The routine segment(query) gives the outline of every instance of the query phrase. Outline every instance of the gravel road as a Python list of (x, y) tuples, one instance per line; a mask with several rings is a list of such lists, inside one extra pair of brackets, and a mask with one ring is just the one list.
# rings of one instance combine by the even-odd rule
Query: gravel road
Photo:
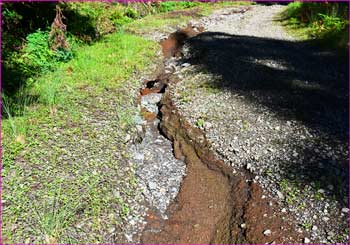
[(217, 156), (235, 169), (246, 168), (255, 176), (255, 181), (264, 187), (267, 196), (272, 197), (278, 201), (281, 212), (294, 216), (297, 223), (296, 229), (305, 234), (304, 242), (319, 243), (344, 243), (349, 239), (347, 230), (348, 214), (348, 85), (348, 66), (346, 57), (327, 50), (317, 48), (312, 41), (299, 41), (290, 36), (276, 19), (277, 14), (283, 10), (284, 6), (274, 5), (270, 6), (254, 5), (255, 6), (233, 8), (216, 11), (211, 15), (192, 23), (204, 26), (205, 32), (187, 41), (184, 47), (184, 58), (176, 62), (175, 69), (180, 81), (170, 86), (170, 90), (182, 115), (194, 125), (203, 129)]

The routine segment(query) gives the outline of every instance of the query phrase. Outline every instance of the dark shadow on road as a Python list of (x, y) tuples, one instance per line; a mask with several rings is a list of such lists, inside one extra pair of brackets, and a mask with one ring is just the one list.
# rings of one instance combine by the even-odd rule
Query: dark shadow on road
[(192, 55), (186, 62), (193, 64), (200, 64), (211, 73), (222, 76), (222, 80), (214, 85), (220, 88), (235, 91), (246, 95), (248, 99), (268, 107), (282, 117), (288, 119), (294, 119), (302, 122), (308, 127), (319, 130), (344, 141), (348, 140), (348, 63), (347, 56), (341, 56), (315, 48), (310, 41), (296, 42), (246, 36), (236, 36), (223, 33), (206, 32), (186, 41)]
[[(280, 118), (287, 120), (297, 120), (309, 128), (316, 134), (323, 135), (342, 144), (346, 145), (348, 141), (348, 124), (349, 112), (348, 93), (349, 89), (348, 80), (348, 60), (347, 53), (343, 55), (323, 50), (314, 45), (313, 41), (303, 41), (297, 42), (247, 36), (240, 36), (217, 32), (205, 32), (187, 41), (190, 57), (184, 58), (186, 62), (193, 64), (200, 65), (211, 74), (219, 75), (222, 79), (213, 82), (215, 87), (241, 94), (250, 103), (265, 107), (272, 111)], [(300, 149), (305, 152), (304, 169), (289, 166), (286, 172), (296, 174), (304, 173), (304, 178), (299, 181), (306, 182), (320, 181), (323, 188), (329, 185), (342, 185), (338, 188), (347, 190), (348, 165), (339, 161), (335, 165), (333, 159), (325, 157), (322, 161), (323, 169), (317, 165), (309, 164), (307, 159), (316, 153), (311, 149)], [(343, 191), (336, 194), (340, 201), (344, 200)]]

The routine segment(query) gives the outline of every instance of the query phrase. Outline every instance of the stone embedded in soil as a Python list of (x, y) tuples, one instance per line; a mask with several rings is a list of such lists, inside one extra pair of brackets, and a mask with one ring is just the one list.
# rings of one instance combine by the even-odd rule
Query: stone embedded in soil
[(144, 88), (146, 89), (142, 89), (141, 92), (141, 96), (142, 96), (153, 93), (159, 93), (161, 89), (159, 88)]
[(272, 230), (266, 230), (262, 233), (266, 236), (270, 236), (272, 232), (270, 231)]
[(185, 163), (176, 159), (173, 154), (172, 143), (159, 133), (158, 126), (160, 120), (156, 119), (158, 111), (158, 104), (162, 97), (162, 94), (158, 93), (150, 93), (141, 97), (141, 113), (147, 122), (148, 123), (142, 123), (143, 127), (142, 132), (142, 141), (139, 143), (132, 146), (130, 150), (136, 163), (136, 174), (144, 190), (144, 194), (151, 208), (157, 210), (165, 218), (167, 217), (165, 212), (169, 204), (176, 196), (179, 190), (182, 179), (185, 174)]
[(148, 111), (153, 113), (158, 114), (158, 108), (157, 103), (161, 100), (162, 94), (156, 93), (151, 93), (141, 97), (141, 106), (145, 108)]
[(151, 121), (155, 119), (156, 119), (157, 115), (156, 113), (148, 111), (144, 108), (141, 108), (141, 113), (143, 117), (146, 121)]

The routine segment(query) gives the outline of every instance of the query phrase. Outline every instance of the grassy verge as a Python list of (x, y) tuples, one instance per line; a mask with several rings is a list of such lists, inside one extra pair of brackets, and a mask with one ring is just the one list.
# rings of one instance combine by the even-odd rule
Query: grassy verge
[(126, 200), (138, 198), (132, 168), (128, 165), (124, 139), (127, 133), (132, 129), (133, 117), (137, 111), (133, 101), (139, 82), (132, 79), (132, 75), (145, 69), (154, 61), (158, 49), (155, 43), (129, 34), (115, 33), (88, 47), (81, 47), (76, 58), (61, 66), (55, 71), (38, 78), (30, 92), (38, 97), (42, 103), (34, 104), (26, 108), (22, 116), (7, 119), (3, 121), (3, 167), (2, 171), (3, 181), (3, 236), (9, 242), (61, 243), (76, 242), (96, 242), (109, 241), (108, 239), (131, 211)]

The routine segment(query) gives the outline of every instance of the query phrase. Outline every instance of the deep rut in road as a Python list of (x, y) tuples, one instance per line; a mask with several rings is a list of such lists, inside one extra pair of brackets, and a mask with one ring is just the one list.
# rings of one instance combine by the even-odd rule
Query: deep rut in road
[[(178, 112), (167, 89), (168, 85), (177, 79), (175, 74), (165, 74), (164, 70), (157, 80), (147, 82), (145, 87), (141, 91), (141, 96), (153, 93), (163, 93), (162, 99), (159, 104), (159, 115), (153, 115), (148, 112), (143, 112), (144, 117), (148, 120), (154, 120), (157, 116), (160, 121), (158, 127), (161, 133), (172, 142), (174, 157), (186, 163), (186, 175), (181, 184), (180, 190), (176, 198), (167, 209), (167, 214), (169, 218), (165, 219), (156, 213), (149, 212), (148, 223), (142, 232), (141, 243), (251, 243), (292, 242), (300, 241), (301, 234), (295, 232), (294, 227), (286, 217), (282, 217), (275, 211), (273, 199), (262, 198), (262, 190), (249, 173), (243, 169), (239, 172), (235, 172), (221, 160), (217, 159), (210, 150), (210, 146), (203, 132), (198, 128), (191, 126)], [(199, 34), (189, 25), (185, 30), (179, 31), (170, 35), (169, 39), (161, 42), (165, 58), (181, 55), (181, 48), (185, 40)]]

